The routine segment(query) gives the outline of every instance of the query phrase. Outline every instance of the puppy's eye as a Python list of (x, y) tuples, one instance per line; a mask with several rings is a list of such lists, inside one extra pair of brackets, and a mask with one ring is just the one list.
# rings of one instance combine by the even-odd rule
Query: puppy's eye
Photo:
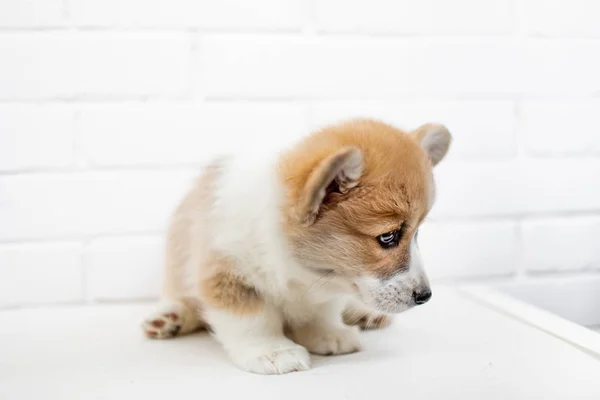
[(400, 237), (400, 235), (401, 229), (383, 234), (378, 236), (377, 239), (381, 247), (386, 249), (394, 247), (398, 245)]

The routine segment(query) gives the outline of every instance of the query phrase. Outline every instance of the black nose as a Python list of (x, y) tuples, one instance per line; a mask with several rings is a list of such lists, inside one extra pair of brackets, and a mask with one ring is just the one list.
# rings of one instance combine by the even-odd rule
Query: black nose
[(416, 305), (420, 305), (424, 304), (429, 301), (430, 297), (431, 298), (432, 294), (430, 290), (424, 290), (420, 291), (414, 291), (413, 294), (413, 298)]

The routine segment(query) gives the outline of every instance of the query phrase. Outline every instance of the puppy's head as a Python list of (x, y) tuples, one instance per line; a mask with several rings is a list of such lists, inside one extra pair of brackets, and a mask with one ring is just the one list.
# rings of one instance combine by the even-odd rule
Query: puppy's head
[(441, 125), (427, 124), (412, 132), (407, 133), (373, 120), (357, 120), (330, 127), (311, 135), (282, 158), (281, 168), (287, 191), (285, 213), (287, 217), (286, 232), (295, 257), (308, 269), (329, 274), (346, 282), (359, 293), (364, 300), (383, 311), (399, 312), (427, 301), (431, 295), (429, 283), (422, 264), (417, 242), (419, 226), (433, 205), (435, 194), (432, 169), (446, 154), (451, 140), (448, 130)]

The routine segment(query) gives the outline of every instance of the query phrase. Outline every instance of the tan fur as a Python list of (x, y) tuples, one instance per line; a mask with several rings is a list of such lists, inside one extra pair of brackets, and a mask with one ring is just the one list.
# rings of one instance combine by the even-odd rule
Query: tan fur
[[(381, 249), (374, 237), (399, 228), (404, 224), (406, 237), (411, 236), (429, 210), (432, 179), (432, 163), (420, 148), (414, 137), (386, 124), (371, 120), (356, 120), (326, 128), (308, 137), (298, 146), (284, 155), (281, 164), (281, 175), (288, 189), (287, 207), (284, 211), (288, 217), (286, 228), (297, 256), (302, 259), (313, 259), (317, 262), (329, 264), (336, 272), (346, 275), (359, 274), (358, 266), (365, 266), (374, 276), (383, 277), (390, 276), (407, 265), (409, 241), (404, 240), (397, 248), (390, 250)], [(305, 186), (319, 170), (320, 163), (330, 155), (338, 153), (347, 148), (359, 148), (363, 154), (364, 170), (357, 187), (347, 193), (333, 193), (325, 200), (319, 217), (313, 225), (306, 228), (298, 221), (296, 204), (302, 204)]]
[(225, 309), (236, 315), (247, 315), (259, 312), (263, 309), (264, 301), (256, 289), (252, 286), (242, 277), (237, 272), (234, 264), (225, 260), (213, 260), (211, 267), (215, 272), (202, 282), (202, 298), (205, 303), (219, 309)]
[(195, 215), (205, 215), (214, 200), (213, 196), (214, 184), (220, 173), (220, 161), (216, 161), (206, 167), (196, 181), (192, 189), (181, 202), (172, 215), (171, 222), (167, 237), (166, 250), (166, 266), (163, 284), (163, 296), (172, 299), (177, 298), (187, 291), (185, 284), (185, 269), (194, 251), (201, 252), (209, 251), (206, 245), (208, 238), (206, 233), (201, 232), (194, 245), (190, 243)]
[[(213, 223), (208, 212), (214, 199), (215, 182), (220, 174), (222, 160), (218, 160), (206, 167), (187, 196), (183, 200), (173, 214), (167, 239), (166, 258), (166, 271), (163, 286), (163, 296), (170, 299), (181, 299), (180, 295), (188, 293), (193, 289), (186, 287), (185, 268), (189, 268), (189, 260), (202, 260), (201, 264), (190, 268), (200, 269), (196, 286), (200, 289), (196, 294), (198, 301), (191, 307), (196, 311), (187, 318), (198, 318), (198, 325), (202, 325), (201, 315), (202, 303), (227, 310), (237, 315), (251, 314), (261, 310), (264, 303), (256, 290), (246, 282), (235, 270), (235, 266), (210, 248), (210, 232), (207, 228)], [(197, 216), (203, 216), (200, 226), (194, 223)], [(211, 254), (193, 258), (193, 254)], [(185, 298), (188, 303), (190, 298)]]
[[(343, 354), (361, 349), (357, 328), (346, 325), (353, 324), (366, 329), (383, 327), (390, 323), (389, 317), (381, 311), (396, 312), (416, 304), (416, 290), (429, 290), (427, 279), (412, 254), (416, 246), (411, 246), (416, 231), (431, 207), (434, 197), (432, 166), (441, 160), (448, 148), (450, 135), (441, 125), (426, 125), (413, 132), (404, 132), (384, 123), (364, 119), (328, 127), (309, 136), (287, 151), (281, 152), (275, 164), (252, 161), (243, 158), (216, 161), (207, 167), (173, 214), (167, 239), (166, 264), (163, 293), (166, 306), (144, 322), (144, 331), (151, 338), (167, 338), (211, 325), (215, 334), (236, 364), (247, 370), (260, 373), (282, 373), (307, 369), (310, 364), (307, 351), (318, 354)], [(373, 295), (363, 287), (374, 282), (389, 282), (393, 277), (395, 291), (392, 308), (383, 303), (364, 303), (365, 298)], [(402, 237), (397, 246), (382, 249), (377, 236), (402, 229)], [(377, 299), (389, 300), (384, 291)], [(283, 335), (284, 326), (289, 330), (289, 338)], [(346, 304), (351, 297), (355, 304)]]
[[(190, 241), (194, 222), (194, 215), (201, 214), (208, 210), (212, 201), (213, 185), (220, 172), (220, 162), (216, 161), (206, 167), (196, 181), (191, 191), (187, 194), (173, 213), (166, 241), (165, 264), (162, 292), (163, 301), (167, 303), (157, 314), (150, 317), (143, 324), (146, 335), (153, 338), (167, 338), (182, 334), (189, 333), (207, 326), (202, 317), (202, 300), (195, 293), (191, 293), (186, 281), (186, 269), (192, 257), (192, 251), (209, 251), (201, 239), (193, 247)], [(157, 322), (162, 325), (157, 327)]]
[[(357, 185), (356, 179), (360, 174), (362, 170), (362, 156), (359, 149), (352, 147), (345, 147), (321, 160), (304, 183), (304, 187), (298, 190), (303, 194), (299, 197), (294, 213), (299, 222), (303, 224), (309, 224), (313, 222), (317, 216), (324, 199), (328, 194), (328, 188), (331, 183), (335, 181), (336, 185), (335, 189), (343, 194)], [(349, 177), (345, 169), (354, 169), (353, 174), (356, 177)]]

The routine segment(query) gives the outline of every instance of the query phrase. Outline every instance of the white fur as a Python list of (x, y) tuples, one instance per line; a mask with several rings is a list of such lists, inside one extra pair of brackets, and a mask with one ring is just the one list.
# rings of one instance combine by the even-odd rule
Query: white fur
[(234, 363), (243, 370), (261, 374), (281, 374), (289, 372), (306, 370), (310, 368), (310, 358), (307, 350), (284, 336), (283, 331), (283, 318), (280, 311), (276, 307), (269, 305), (257, 315), (243, 316), (236, 316), (224, 311), (213, 309), (208, 310), (205, 317), (209, 320), (215, 337), (223, 346)]
[(335, 354), (358, 350), (360, 346), (356, 329), (344, 325), (341, 316), (345, 306), (343, 292), (349, 292), (349, 283), (337, 278), (330, 280), (322, 274), (300, 267), (292, 257), (281, 229), (280, 211), (283, 189), (277, 178), (273, 159), (264, 159), (259, 162), (242, 157), (228, 159), (223, 173), (216, 183), (216, 202), (210, 213), (218, 223), (213, 229), (211, 242), (214, 249), (235, 259), (240, 272), (254, 285), (265, 298), (267, 306), (260, 313), (249, 316), (233, 316), (227, 312), (207, 307), (204, 317), (232, 359), (240, 368), (252, 372), (265, 374), (282, 373), (310, 368), (310, 360), (306, 349), (285, 337), (283, 331), (284, 321), (294, 327), (297, 333), (296, 342), (304, 344), (311, 352)]
[(416, 238), (414, 235), (411, 240), (410, 249), (410, 264), (408, 270), (399, 272), (391, 278), (386, 280), (382, 280), (375, 278), (362, 278), (362, 285), (358, 285), (363, 294), (363, 298), (373, 306), (385, 312), (392, 313), (399, 313), (415, 305), (413, 296), (413, 292), (420, 290), (429, 290), (429, 281), (425, 272), (420, 251), (416, 242)]
[[(388, 279), (357, 278), (357, 270), (368, 274), (370, 266), (348, 265), (341, 268), (335, 265), (335, 254), (327, 254), (326, 264), (311, 259), (318, 247), (302, 249), (302, 239), (294, 229), (309, 225), (311, 230), (302, 233), (308, 235), (319, 227), (311, 217), (323, 206), (315, 194), (321, 189), (323, 199), (334, 178), (340, 196), (357, 185), (363, 172), (362, 149), (350, 146), (333, 153), (310, 171), (309, 181), (285, 194), (283, 185), (297, 178), (292, 172), (283, 182), (281, 173), (289, 174), (297, 162), (302, 167), (302, 155), (290, 153), (283, 164), (280, 153), (243, 154), (220, 159), (209, 165), (174, 213), (167, 241), (166, 273), (163, 295), (172, 305), (156, 313), (143, 325), (148, 337), (166, 338), (208, 326), (236, 365), (245, 370), (263, 374), (278, 374), (310, 368), (309, 352), (319, 354), (340, 354), (360, 350), (360, 342), (357, 327), (345, 324), (382, 327), (390, 322), (383, 312), (400, 312), (426, 300), (415, 300), (415, 293), (425, 293), (429, 288), (415, 238), (410, 238), (410, 266)], [(446, 153), (450, 133), (431, 136), (427, 131), (422, 144), (434, 164)], [(381, 124), (370, 122), (397, 139), (396, 133)], [(284, 229), (291, 220), (293, 235)], [(287, 196), (296, 197), (293, 204), (286, 204)], [(353, 257), (351, 263), (360, 263), (360, 257)], [(288, 239), (294, 240), (294, 248), (289, 248)], [(331, 143), (320, 143), (325, 151)], [(360, 305), (348, 305), (348, 299)], [(434, 197), (432, 185), (430, 200)]]
[[(342, 318), (348, 299), (355, 295), (354, 281), (321, 270), (299, 265), (288, 246), (281, 219), (284, 190), (279, 178), (275, 159), (262, 156), (244, 155), (221, 160), (219, 171), (210, 189), (214, 197), (209, 209), (195, 220), (192, 229), (202, 229), (205, 236), (197, 235), (191, 237), (204, 237), (207, 243), (190, 243), (191, 249), (213, 250), (235, 263), (236, 271), (256, 288), (265, 303), (263, 309), (248, 315), (236, 315), (226, 310), (203, 304), (201, 322), (208, 324), (235, 364), (247, 371), (263, 374), (279, 374), (311, 368), (308, 352), (319, 354), (340, 354), (360, 350), (358, 327), (345, 325)], [(366, 300), (386, 312), (400, 312), (415, 305), (412, 293), (419, 288), (428, 287), (417, 246), (411, 238), (411, 267), (384, 282), (374, 278), (359, 280), (358, 285)], [(202, 281), (202, 269), (196, 265), (203, 255), (192, 256), (184, 266), (182, 277), (187, 280), (183, 286), (191, 297), (203, 292), (198, 283)], [(163, 311), (146, 322), (145, 329), (155, 331), (154, 337), (170, 337), (175, 327), (173, 321), (165, 320), (167, 314)], [(345, 172), (345, 178), (356, 179), (357, 167)], [(155, 324), (157, 318), (164, 322), (162, 330), (156, 332)], [(187, 326), (182, 326), (187, 332), (194, 329), (193, 318)], [(359, 165), (360, 152), (351, 161), (352, 166)], [(186, 324), (186, 317), (174, 321)], [(284, 332), (284, 326), (290, 327), (290, 332)], [(371, 315), (382, 315), (374, 311)]]

